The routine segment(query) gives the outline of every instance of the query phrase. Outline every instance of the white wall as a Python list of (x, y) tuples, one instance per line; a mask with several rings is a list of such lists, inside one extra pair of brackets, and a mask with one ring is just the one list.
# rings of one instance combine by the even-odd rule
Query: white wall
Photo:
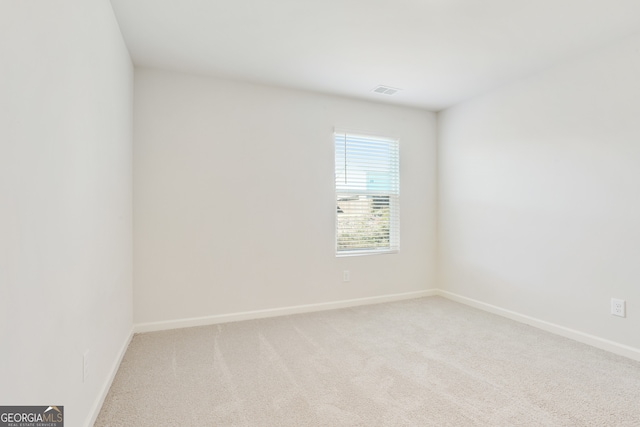
[[(0, 402), (4, 405), (65, 405), (66, 426), (80, 426), (88, 422), (119, 354), (130, 334), (132, 325), (132, 188), (131, 164), (133, 69), (109, 3), (105, 0), (61, 0), (52, 2), (7, 1), (0, 3)], [(83, 384), (82, 353), (90, 349), (89, 377)]]
[[(149, 69), (136, 69), (134, 118), (134, 302), (135, 324), (327, 302), (422, 290), (434, 288), (435, 232), (435, 115), (425, 111)], [(334, 245), (334, 162), (332, 131), (335, 126), (399, 136), (401, 140), (401, 250), (399, 254), (336, 259)], [(351, 283), (342, 283), (342, 271), (351, 270)]]
[[(445, 290), (490, 304), (640, 349), (640, 119), (640, 37), (635, 37), (580, 58), (575, 58), (547, 71), (494, 92), (459, 105), (439, 114), (439, 283)], [(629, 316), (624, 319), (609, 315), (610, 297), (627, 299)]]

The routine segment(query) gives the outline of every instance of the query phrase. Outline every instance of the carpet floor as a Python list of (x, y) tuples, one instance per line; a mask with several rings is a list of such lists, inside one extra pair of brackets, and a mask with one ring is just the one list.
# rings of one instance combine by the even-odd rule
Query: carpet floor
[(640, 363), (439, 297), (429, 297), (391, 303), (135, 335), (125, 355), (95, 425), (100, 426), (549, 426), (640, 426)]

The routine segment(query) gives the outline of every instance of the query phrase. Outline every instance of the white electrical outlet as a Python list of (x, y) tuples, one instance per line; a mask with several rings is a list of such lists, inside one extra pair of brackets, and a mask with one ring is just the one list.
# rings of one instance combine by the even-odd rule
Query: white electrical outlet
[(350, 271), (348, 270), (344, 270), (343, 275), (343, 281), (345, 282), (349, 282), (350, 280)]
[(87, 379), (89, 374), (89, 351), (88, 349), (84, 352), (83, 357), (83, 382), (86, 382)]
[(616, 316), (625, 317), (626, 317), (626, 307), (625, 300), (618, 299), (612, 298), (611, 301), (611, 314)]

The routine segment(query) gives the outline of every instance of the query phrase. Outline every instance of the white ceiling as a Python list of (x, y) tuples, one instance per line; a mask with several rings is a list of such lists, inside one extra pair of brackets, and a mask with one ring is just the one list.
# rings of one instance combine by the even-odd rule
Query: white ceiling
[[(640, 0), (110, 0), (134, 62), (138, 66), (147, 66), (243, 80), (439, 110), (491, 89), (535, 72), (559, 61), (640, 31)], [(394, 96), (371, 93), (378, 84), (404, 89)]]

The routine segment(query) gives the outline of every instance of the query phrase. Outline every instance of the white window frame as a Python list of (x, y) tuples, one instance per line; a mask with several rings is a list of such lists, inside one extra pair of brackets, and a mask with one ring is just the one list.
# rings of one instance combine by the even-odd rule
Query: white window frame
[[(333, 136), (334, 143), (335, 199), (335, 251), (337, 257), (398, 253), (400, 249), (400, 150), (398, 138), (340, 129), (335, 129)], [(341, 238), (341, 222), (344, 228), (345, 211), (340, 208), (340, 199), (345, 204), (348, 199), (355, 201), (356, 208), (351, 216), (362, 223), (373, 217), (373, 210), (369, 212), (366, 203), (373, 209), (376, 204), (381, 207), (375, 200), (388, 197), (388, 242), (380, 246), (370, 246), (362, 242), (373, 237), (362, 232), (362, 227), (352, 228), (352, 239)], [(370, 184), (375, 188), (369, 188), (369, 182), (375, 182), (368, 179), (369, 172), (378, 175), (381, 184)], [(370, 148), (372, 155), (365, 154)], [(366, 178), (357, 178), (358, 173)], [(353, 154), (348, 153), (351, 146)], [(350, 172), (354, 178), (348, 177)], [(381, 206), (384, 210), (384, 201)], [(350, 248), (344, 245), (351, 244)]]

